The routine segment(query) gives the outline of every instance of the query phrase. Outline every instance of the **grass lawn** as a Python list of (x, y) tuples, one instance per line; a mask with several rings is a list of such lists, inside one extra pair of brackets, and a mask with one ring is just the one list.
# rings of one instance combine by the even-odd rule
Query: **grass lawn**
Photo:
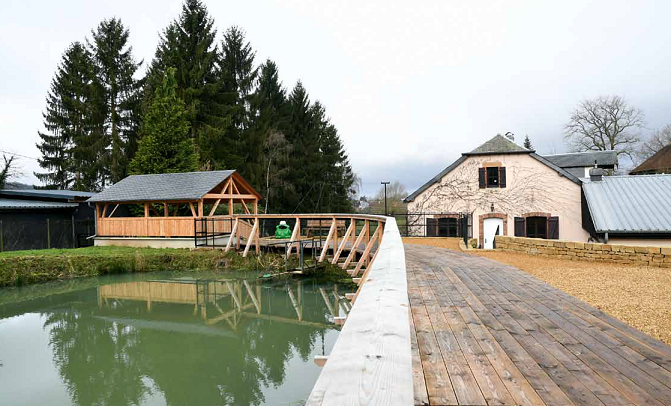
[(103, 256), (114, 256), (132, 254), (158, 255), (173, 252), (189, 252), (185, 249), (170, 249), (123, 247), (117, 247), (113, 246), (105, 247), (95, 247), (90, 247), (69, 249), (52, 249), (30, 250), (10, 251), (0, 252), (0, 259), (9, 258), (35, 256), (41, 257), (58, 256)]

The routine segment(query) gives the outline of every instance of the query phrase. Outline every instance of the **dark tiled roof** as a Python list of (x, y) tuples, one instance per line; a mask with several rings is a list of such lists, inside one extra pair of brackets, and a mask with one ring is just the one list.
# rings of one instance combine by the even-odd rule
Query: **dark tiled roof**
[(613, 167), (618, 164), (617, 153), (616, 151), (590, 151), (586, 152), (582, 152), (561, 154), (546, 155), (542, 156), (549, 161), (562, 168), (583, 167), (587, 167), (594, 166), (595, 162), (600, 167)]
[(66, 190), (54, 190), (32, 189), (2, 189), (0, 192), (0, 196), (16, 196), (38, 198), (73, 200), (84, 200), (95, 195), (97, 193), (91, 192), (86, 192)]
[(235, 170), (225, 170), (223, 171), (213, 171), (140, 175), (131, 175), (89, 199), (90, 202), (125, 202), (196, 200), (201, 198), (233, 174)]
[(498, 134), (496, 136), (481, 145), (468, 153), (463, 154), (466, 155), (495, 154), (518, 153), (528, 153), (532, 151), (518, 145), (508, 138), (502, 135)]
[(671, 144), (670, 144), (659, 151), (642, 163), (637, 167), (630, 172), (632, 174), (636, 174), (650, 172), (664, 172), (668, 173), (671, 169)]
[(34, 209), (69, 209), (76, 208), (80, 205), (77, 203), (72, 203), (48, 201), (27, 200), (17, 199), (12, 199), (0, 198), (0, 210)]
[(671, 175), (635, 175), (633, 176), (604, 176), (601, 181), (590, 181), (583, 183), (583, 190), (596, 231), (600, 233), (671, 233), (671, 207), (669, 203), (671, 199)]

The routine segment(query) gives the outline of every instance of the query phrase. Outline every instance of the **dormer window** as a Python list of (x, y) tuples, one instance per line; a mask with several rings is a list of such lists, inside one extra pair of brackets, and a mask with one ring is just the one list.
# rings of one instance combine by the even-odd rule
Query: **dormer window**
[(479, 169), (479, 188), (506, 188), (506, 172), (505, 167), (495, 166), (486, 166)]

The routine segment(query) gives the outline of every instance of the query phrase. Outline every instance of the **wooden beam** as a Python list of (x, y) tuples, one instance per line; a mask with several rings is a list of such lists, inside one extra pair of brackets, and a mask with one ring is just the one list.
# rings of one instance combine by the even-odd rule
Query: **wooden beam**
[[(257, 226), (256, 231), (256, 237), (255, 235), (256, 241), (256, 254), (258, 255), (260, 252), (260, 228), (261, 227)], [(259, 224), (259, 220), (257, 217), (256, 222), (256, 224)]]
[(211, 210), (209, 214), (209, 216), (212, 216), (215, 212), (218, 206), (222, 199), (218, 199), (215, 203)]
[(230, 250), (234, 236), (237, 240), (237, 231), (239, 219), (237, 218), (236, 218), (232, 228), (231, 233), (229, 237), (229, 239), (226, 245), (225, 252), (227, 252)]
[(355, 221), (352, 219), (348, 228), (336, 252), (332, 261), (332, 264), (337, 264), (337, 262), (342, 252), (344, 247), (348, 241), (354, 229), (354, 233), (355, 231)]
[(118, 209), (119, 205), (120, 204), (116, 204), (114, 208), (110, 213), (108, 216), (108, 218), (111, 218), (117, 209)]
[(204, 204), (203, 199), (202, 199), (198, 201), (198, 217), (203, 217), (204, 213)]
[(332, 221), (331, 227), (330, 227), (328, 235), (319, 258), (319, 262), (323, 262), (326, 256), (330, 242), (331, 242), (334, 233), (337, 228), (337, 222), (336, 218), (333, 218)]
[(169, 217), (169, 213), (168, 204), (164, 202), (163, 204), (164, 208), (164, 217)]
[(348, 317), (336, 316), (338, 317), (334, 317), (334, 324), (339, 325), (344, 325), (347, 318)]
[(105, 204), (103, 208), (102, 215), (100, 216), (104, 218), (106, 215), (107, 210), (108, 206), (108, 204)]
[(256, 197), (258, 196), (251, 194), (238, 194), (224, 193), (220, 194), (212, 193), (208, 193), (203, 196), (203, 199), (231, 199), (229, 198), (238, 199), (249, 199), (249, 200), (258, 198)]
[(258, 214), (258, 199), (255, 198), (254, 201), (254, 211), (253, 209), (254, 214)]
[(286, 256), (290, 256), (293, 250), (294, 243), (296, 246), (296, 253), (298, 257), (299, 255), (299, 246), (297, 242), (297, 241), (300, 236), (300, 217), (296, 217), (296, 222), (290, 239), (288, 252)]
[(356, 248), (361, 242), (368, 230), (364, 227), (361, 231), (354, 244), (345, 262), (342, 267), (343, 269), (347, 269), (347, 268), (349, 264), (355, 256), (357, 251)]
[(241, 203), (243, 208), (246, 213), (247, 214), (251, 214), (248, 207), (247, 206), (246, 202), (243, 200), (241, 200)]
[(149, 217), (149, 203), (144, 203), (144, 217), (147, 218)]
[(251, 231), (244, 250), (243, 257), (246, 257), (252, 244), (252, 242), (256, 236), (259, 224), (259, 220), (257, 218), (251, 230)]
[(195, 209), (192, 202), (190, 202), (188, 203), (191, 210), (192, 214), (193, 217), (197, 217)]
[(378, 225), (372, 237), (368, 242), (365, 248), (361, 259), (358, 263), (352, 275), (357, 276), (362, 267), (364, 260), (368, 263), (367, 259), (370, 254), (372, 247), (378, 240), (380, 236), (381, 230), (381, 226), (378, 222)]

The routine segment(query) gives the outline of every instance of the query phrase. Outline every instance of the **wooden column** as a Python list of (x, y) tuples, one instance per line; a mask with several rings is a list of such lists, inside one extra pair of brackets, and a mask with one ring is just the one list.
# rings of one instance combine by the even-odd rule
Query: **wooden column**
[(144, 217), (147, 218), (149, 217), (149, 203), (144, 203)]
[(168, 204), (164, 202), (164, 217), (169, 217), (169, 215)]
[(198, 201), (198, 217), (203, 217), (204, 208), (203, 210), (203, 208), (204, 204), (202, 199)]

